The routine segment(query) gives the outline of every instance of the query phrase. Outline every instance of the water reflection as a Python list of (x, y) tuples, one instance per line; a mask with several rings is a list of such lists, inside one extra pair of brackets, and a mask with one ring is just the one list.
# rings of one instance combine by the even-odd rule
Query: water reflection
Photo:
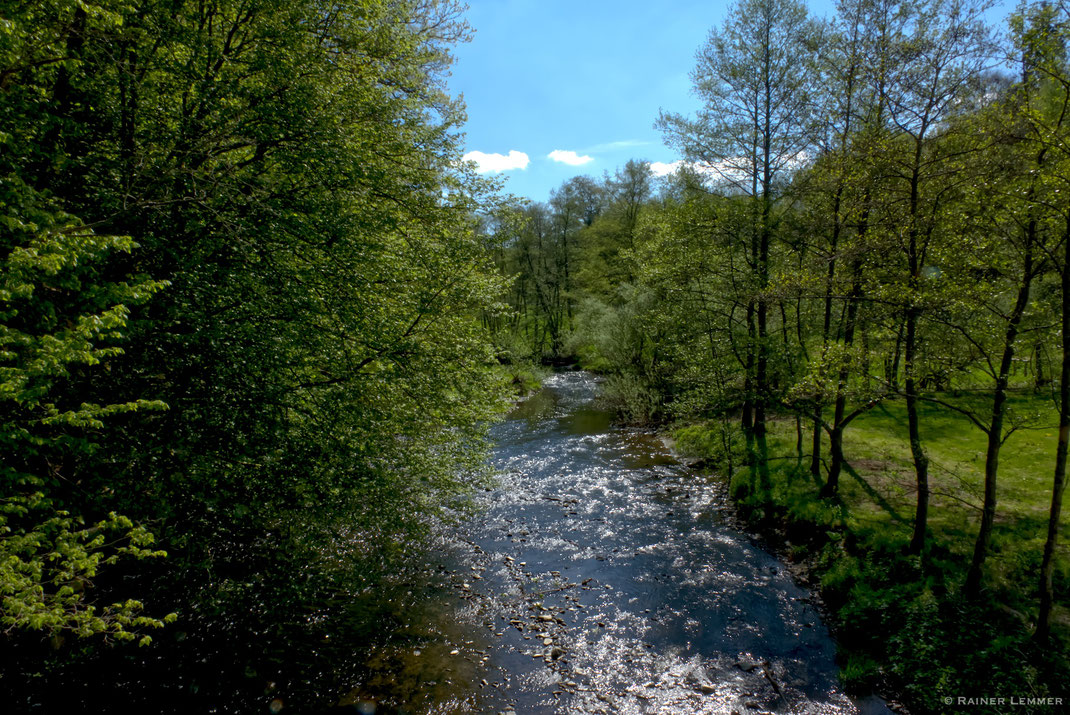
[(584, 373), (560, 373), (547, 380), (546, 389), (519, 406), (495, 431), (495, 463), (503, 475), (497, 488), (480, 496), (482, 511), (456, 534), (454, 548), (442, 556), (450, 587), (439, 592), (440, 613), (423, 612), (439, 632), (418, 650), (400, 646), (377, 653), (371, 664), (377, 674), (341, 704), (378, 702), (379, 712), (654, 713), (857, 713), (857, 708), (838, 688), (834, 645), (805, 591), (796, 587), (780, 563), (721, 522), (722, 488), (677, 465), (657, 436), (612, 427), (609, 414), (595, 408), (596, 380)]

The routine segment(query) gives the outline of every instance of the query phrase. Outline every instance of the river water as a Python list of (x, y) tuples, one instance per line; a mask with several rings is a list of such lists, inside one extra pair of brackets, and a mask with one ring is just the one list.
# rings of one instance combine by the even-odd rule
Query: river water
[(608, 413), (596, 407), (597, 380), (584, 372), (565, 372), (547, 378), (544, 388), (494, 428), (494, 462), (501, 473), (496, 488), (480, 495), (477, 514), (441, 544), (441, 588), (423, 603), (424, 613), (439, 625), (421, 630), (421, 638), (383, 649), (370, 663), (375, 675), (339, 703), (363, 712), (624, 713), (888, 713), (880, 701), (852, 702), (838, 686), (834, 644), (807, 592), (796, 586), (781, 562), (730, 526), (725, 517), (725, 488), (678, 463), (657, 436), (614, 426)]

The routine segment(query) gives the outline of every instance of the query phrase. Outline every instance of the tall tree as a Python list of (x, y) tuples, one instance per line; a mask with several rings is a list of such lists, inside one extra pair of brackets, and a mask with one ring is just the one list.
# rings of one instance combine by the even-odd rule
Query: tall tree
[(1070, 70), (1067, 66), (1067, 49), (1070, 38), (1070, 8), (1063, 2), (1026, 5), (1011, 21), (1014, 44), (1023, 65), (1023, 76), (1017, 106), (1018, 116), (1026, 129), (1026, 145), (1044, 159), (1042, 169), (1036, 173), (1038, 184), (1029, 199), (1033, 202), (1032, 210), (1048, 215), (1058, 239), (1049, 244), (1048, 254), (1057, 267), (1060, 299), (1058, 323), (1060, 338), (1061, 362), (1057, 403), (1059, 423), (1049, 514), (1039, 579), (1039, 609), (1035, 633), (1036, 640), (1044, 644), (1050, 638), (1052, 613), (1055, 600), (1053, 577), (1066, 482), (1067, 453), (1070, 446), (1070, 209), (1065, 198), (1070, 186), (1070, 152), (1066, 149), (1070, 127)]
[[(478, 318), (502, 290), (472, 219), (485, 186), (460, 160), (461, 106), (444, 91), (451, 46), (468, 35), (455, 2), (356, 0), (344, 3), (212, 0), (179, 4), (151, 1), (137, 4), (25, 3), (34, 10), (17, 25), (34, 38), (47, 27), (68, 57), (22, 56), (5, 69), (5, 85), (24, 99), (25, 149), (11, 159), (59, 204), (104, 235), (137, 236), (140, 250), (111, 256), (106, 275), (118, 283), (138, 275), (171, 282), (169, 290), (129, 317), (130, 347), (93, 380), (104, 393), (161, 399), (171, 407), (153, 423), (126, 418), (102, 438), (81, 485), (89, 493), (110, 493), (125, 513), (154, 519), (177, 564), (194, 565), (190, 587), (220, 588), (243, 573), (266, 588), (256, 568), (213, 557), (219, 539), (253, 543), (268, 532), (294, 548), (275, 552), (281, 558), (320, 546), (354, 551), (373, 560), (400, 541), (446, 495), (467, 488), (480, 467), (487, 421), (501, 405), (490, 346)], [(338, 524), (361, 529), (361, 539), (338, 540)]]
[(770, 253), (775, 231), (774, 206), (781, 197), (783, 182), (813, 145), (812, 103), (811, 90), (816, 75), (807, 69), (814, 54), (815, 35), (803, 4), (794, 0), (742, 0), (732, 7), (722, 28), (713, 30), (698, 54), (698, 64), (692, 74), (695, 91), (704, 103), (695, 118), (662, 112), (658, 122), (668, 143), (678, 148), (687, 160), (698, 164), (728, 191), (750, 198), (750, 217), (745, 239), (751, 296), (746, 308), (748, 339), (745, 361), (745, 401), (740, 418), (745, 429), (764, 439), (767, 406), (770, 402)]
[[(817, 254), (824, 291), (821, 314), (820, 351), (811, 368), (818, 373), (808, 380), (814, 413), (810, 470), (816, 479), (820, 477), (822, 435), (827, 432), (830, 444), (830, 462), (822, 493), (826, 496), (836, 495), (843, 459), (843, 430), (861, 411), (846, 412), (853, 353), (863, 295), (864, 268), (874, 170), (866, 155), (866, 146), (880, 130), (883, 116), (881, 92), (875, 91), (873, 79), (883, 74), (879, 50), (879, 23), (874, 22), (875, 7), (868, 0), (840, 1), (836, 22), (824, 28), (825, 38), (820, 45), (817, 67), (822, 73), (822, 84), (836, 88), (821, 98), (818, 152), (799, 189), (809, 214), (804, 230), (813, 232), (812, 237), (803, 239), (804, 246)], [(823, 408), (830, 399), (834, 403), (831, 423), (824, 419)], [(843, 304), (838, 324), (834, 324), (834, 307), (839, 299)]]
[(886, 186), (902, 220), (892, 243), (901, 260), (898, 279), (888, 282), (901, 304), (904, 322), (904, 391), (908, 421), (908, 436), (915, 468), (917, 502), (911, 550), (919, 553), (925, 545), (930, 490), (928, 473), (929, 461), (923, 447), (919, 414), (920, 324), (925, 308), (926, 295), (923, 280), (934, 242), (939, 240), (942, 215), (948, 204), (948, 181), (956, 180), (948, 165), (955, 156), (944, 136), (947, 119), (968, 104), (965, 99), (978, 88), (977, 79), (990, 63), (991, 47), (982, 14), (985, 5), (971, 0), (932, 0), (923, 3), (879, 2), (877, 15), (880, 25), (878, 56), (887, 57), (888, 74), (876, 77), (892, 132), (880, 148), (878, 160), (887, 172)]

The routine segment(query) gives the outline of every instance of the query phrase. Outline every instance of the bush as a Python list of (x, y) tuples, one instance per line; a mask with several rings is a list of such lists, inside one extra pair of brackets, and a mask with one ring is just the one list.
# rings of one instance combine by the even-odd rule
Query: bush
[(841, 679), (846, 690), (852, 693), (868, 693), (878, 684), (881, 676), (881, 668), (878, 662), (866, 655), (857, 653), (849, 653), (841, 671)]
[(744, 462), (745, 448), (743, 440), (734, 425), (711, 421), (683, 427), (676, 430), (673, 434), (677, 450), (685, 456), (702, 460), (708, 466), (716, 471), (720, 471), (731, 477), (735, 468)]
[(635, 424), (644, 424), (654, 421), (662, 412), (662, 400), (658, 392), (648, 385), (644, 379), (633, 375), (622, 374), (609, 376), (603, 384), (598, 399), (607, 408), (613, 410), (627, 422)]

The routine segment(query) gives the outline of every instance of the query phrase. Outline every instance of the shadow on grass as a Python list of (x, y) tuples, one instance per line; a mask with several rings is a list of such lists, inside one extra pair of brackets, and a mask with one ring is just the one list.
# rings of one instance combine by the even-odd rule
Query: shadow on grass
[[(820, 468), (817, 473), (811, 471), (810, 465), (804, 465), (801, 458), (798, 463), (798, 470), (807, 474), (814, 483), (815, 486), (820, 490), (824, 484), (821, 474)], [(823, 459), (820, 462), (820, 466), (824, 468), (824, 473), (827, 474), (828, 470), (828, 466)], [(812, 455), (805, 455), (808, 457), (812, 458)]]
[(885, 511), (896, 521), (903, 524), (910, 525), (911, 521), (901, 515), (885, 498), (863, 479), (849, 463), (844, 462), (843, 469), (848, 475), (852, 477), (873, 501), (878, 506)]

